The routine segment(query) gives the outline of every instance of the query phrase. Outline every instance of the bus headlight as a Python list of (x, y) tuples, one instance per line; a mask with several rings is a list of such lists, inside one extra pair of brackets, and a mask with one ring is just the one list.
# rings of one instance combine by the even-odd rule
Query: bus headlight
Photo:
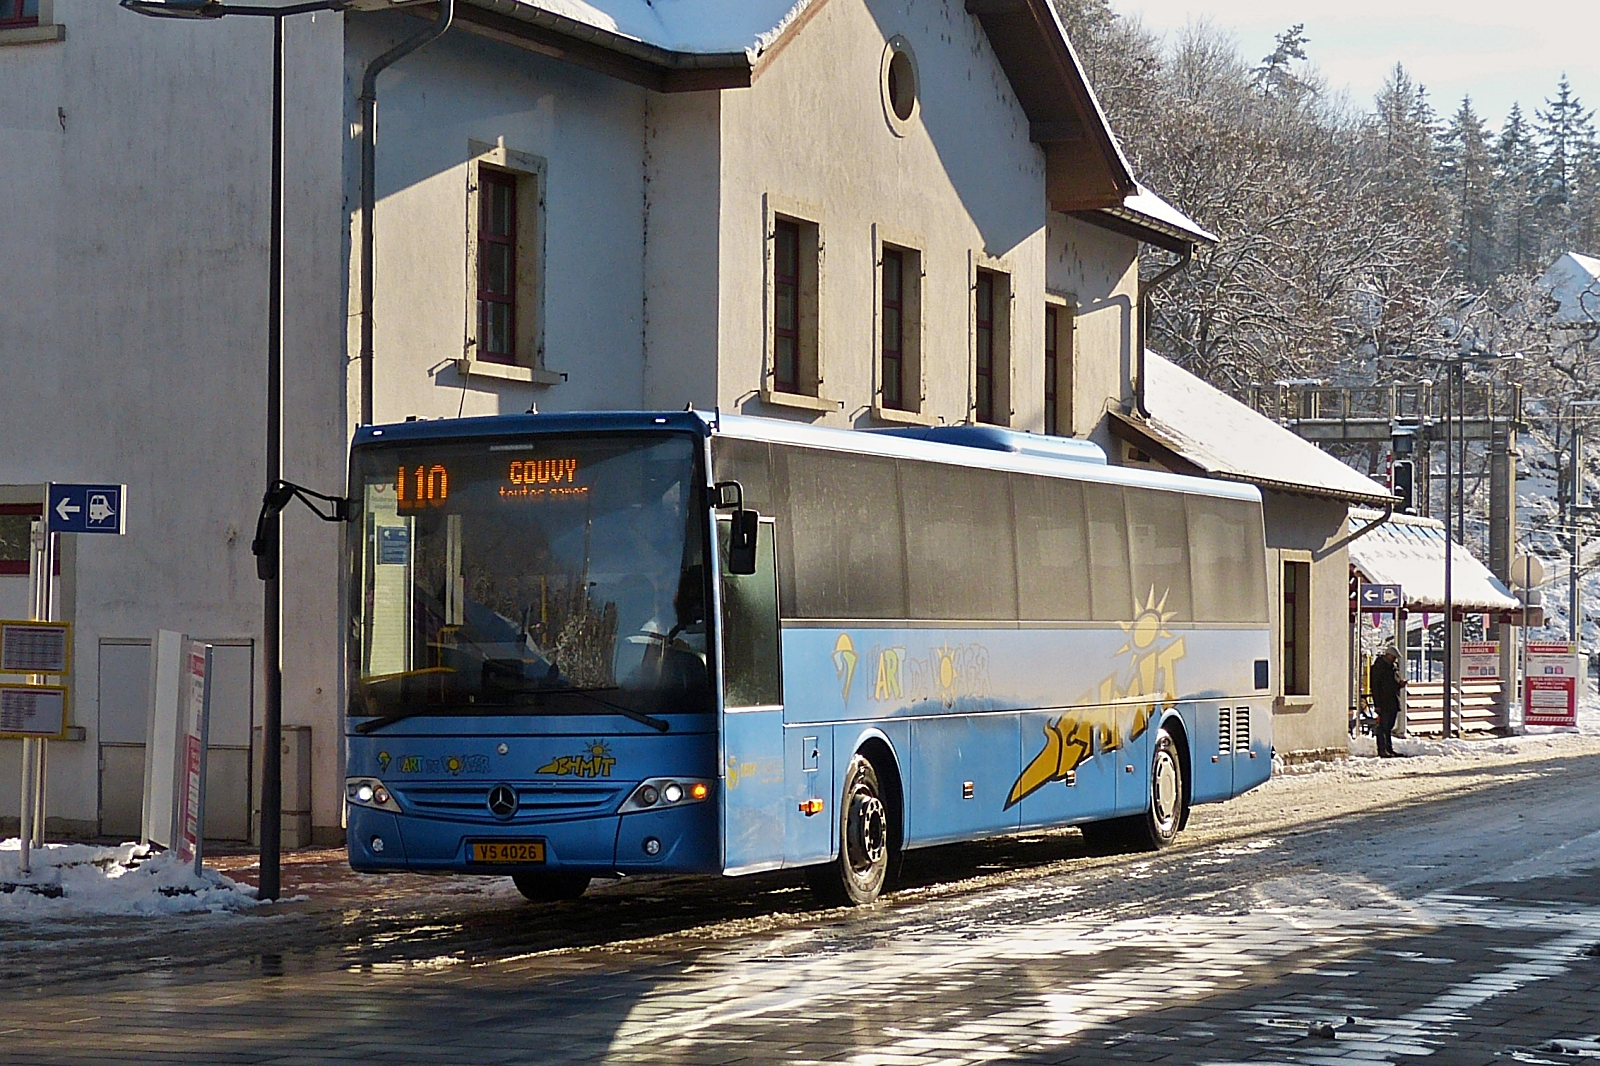
[(709, 798), (711, 791), (709, 782), (702, 780), (666, 778), (653, 778), (645, 781), (638, 785), (618, 810), (622, 814), (700, 802)]
[(400, 807), (382, 781), (374, 778), (348, 778), (346, 784), (346, 799), (350, 805), (401, 813)]

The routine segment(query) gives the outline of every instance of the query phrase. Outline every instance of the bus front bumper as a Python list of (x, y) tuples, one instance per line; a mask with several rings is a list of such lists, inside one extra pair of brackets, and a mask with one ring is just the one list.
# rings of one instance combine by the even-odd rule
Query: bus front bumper
[[(721, 870), (717, 803), (701, 802), (685, 806), (531, 824), (503, 825), (472, 823), (350, 806), (347, 836), (349, 862), (358, 871), (423, 871), (504, 875), (543, 869), (595, 875), (654, 873), (715, 873)], [(473, 845), (540, 845), (531, 851), (544, 861), (482, 861), (484, 854), (530, 854), (530, 849), (475, 849)]]

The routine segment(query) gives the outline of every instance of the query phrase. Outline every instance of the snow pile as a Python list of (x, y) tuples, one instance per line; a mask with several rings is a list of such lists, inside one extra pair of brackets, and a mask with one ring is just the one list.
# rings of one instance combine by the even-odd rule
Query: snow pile
[(30, 875), (20, 874), (20, 840), (13, 838), (0, 842), (0, 920), (123, 915), (140, 916), (237, 911), (257, 906), (254, 889), (207, 869), (197, 876), (190, 864), (180, 862), (175, 852), (156, 852), (146, 845), (129, 843), (116, 846), (50, 844), (30, 849)]

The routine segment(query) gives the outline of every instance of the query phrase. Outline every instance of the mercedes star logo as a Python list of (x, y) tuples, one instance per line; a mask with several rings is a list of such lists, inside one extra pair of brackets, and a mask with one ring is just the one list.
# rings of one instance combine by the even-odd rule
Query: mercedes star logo
[(492, 813), (501, 818), (508, 818), (515, 814), (519, 805), (518, 795), (512, 787), (504, 784), (493, 786), (488, 795), (488, 806)]

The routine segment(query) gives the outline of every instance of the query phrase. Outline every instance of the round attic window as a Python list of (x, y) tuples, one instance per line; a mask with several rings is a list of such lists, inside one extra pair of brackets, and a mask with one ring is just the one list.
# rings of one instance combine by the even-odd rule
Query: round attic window
[(895, 36), (888, 41), (884, 51), (881, 68), (881, 89), (886, 120), (896, 135), (905, 136), (919, 108), (919, 90), (917, 64), (909, 43), (903, 37)]

